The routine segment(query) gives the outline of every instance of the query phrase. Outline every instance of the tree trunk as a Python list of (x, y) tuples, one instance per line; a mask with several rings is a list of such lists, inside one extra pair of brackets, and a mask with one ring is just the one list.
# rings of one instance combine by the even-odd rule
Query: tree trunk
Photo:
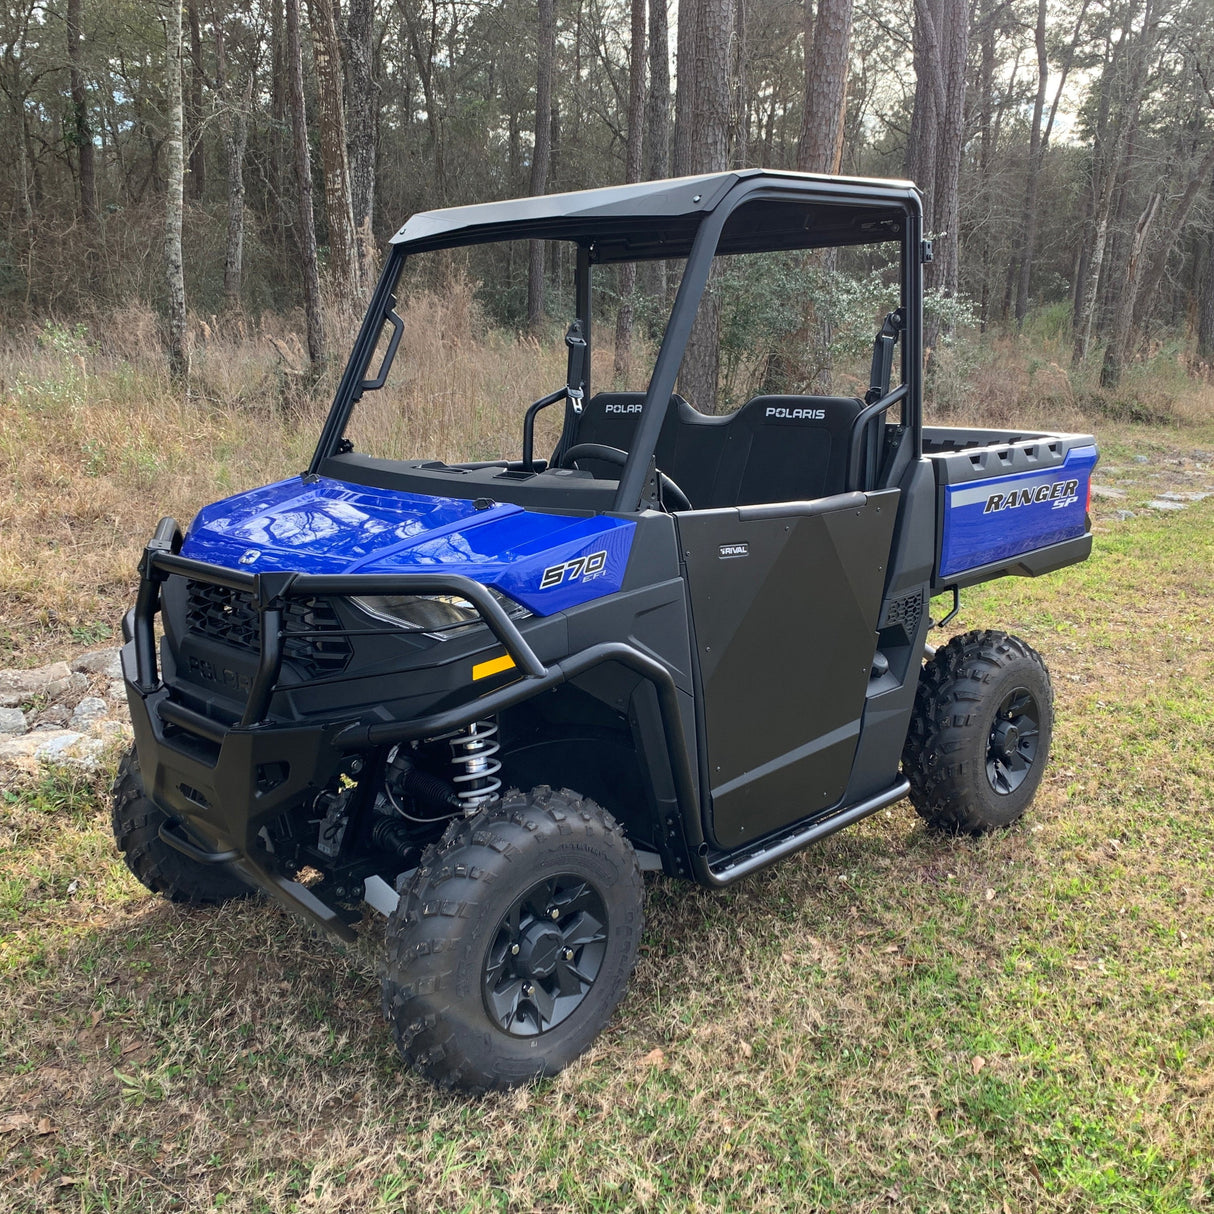
[(239, 310), (241, 302), (241, 286), (243, 263), (245, 188), (243, 166), (248, 130), (248, 116), (252, 108), (254, 73), (248, 72), (242, 99), (235, 102), (228, 78), (223, 27), (217, 22), (215, 28), (215, 36), (218, 90), (223, 107), (222, 130), (228, 181), (227, 228), (225, 247), (224, 282), (225, 303), (228, 310)]
[(320, 297), (319, 274), (312, 193), (312, 178), (304, 95), (300, 10), (300, 0), (285, 0), (285, 17), (294, 165), (298, 211), (298, 242), (303, 279), (308, 351), (313, 370), (318, 371), (324, 355), (324, 328)]
[(184, 117), (182, 71), (182, 12), (180, 4), (170, 1), (165, 10), (167, 93), (169, 129), (166, 141), (167, 163), (165, 265), (167, 296), (167, 351), (170, 374), (175, 381), (184, 381), (188, 376), (189, 367), (186, 345), (186, 311), (182, 243), (184, 195)]
[(189, 194), (192, 199), (200, 200), (204, 197), (206, 181), (202, 118), (203, 114), (203, 82), (201, 33), (197, 5), (191, 3), (186, 5), (190, 37), (190, 59), (191, 63), (187, 129), (187, 139), (189, 151)]
[(321, 152), (328, 233), (329, 263), (338, 304), (346, 312), (353, 313), (362, 295), (360, 260), (353, 215), (339, 42), (333, 0), (307, 0), (313, 39), (313, 55), (317, 84)]
[(813, 0), (805, 0), (805, 79), (802, 123), (797, 155), (797, 166), (799, 171), (832, 174), (839, 172), (849, 58), (852, 12), (852, 0), (818, 0), (816, 21), (813, 16)]
[[(694, 173), (722, 172), (727, 166), (727, 132), (729, 116), (729, 41), (732, 24), (732, 0), (700, 0), (695, 59), (696, 101), (697, 107), (690, 169)], [(702, 412), (715, 413), (718, 408), (719, 334), (719, 300), (715, 293), (715, 272), (709, 279), (686, 348), (679, 378), (680, 390)]]
[(733, 57), (732, 72), (733, 86), (732, 119), (728, 140), (731, 145), (730, 163), (736, 168), (748, 167), (749, 161), (750, 53), (748, 38), (747, 5), (751, 0), (734, 0), (734, 25), (732, 43)]
[(1136, 226), (1125, 281), (1121, 284), (1116, 311), (1109, 339), (1106, 344), (1100, 379), (1102, 388), (1114, 388), (1119, 384), (1130, 340), (1135, 306), (1144, 270), (1144, 252), (1162, 201), (1160, 192), (1154, 191)]
[(1030, 143), (1018, 254), (1018, 271), (1016, 277), (1015, 320), (1019, 330), (1027, 314), (1037, 222), (1037, 191), (1042, 159), (1042, 125), (1049, 74), (1049, 66), (1046, 38), (1047, 0), (1039, 0), (1034, 36), (1038, 71), (1038, 81), (1030, 127)]
[(92, 128), (89, 119), (85, 78), (82, 65), (83, 34), (82, 29), (82, 0), (68, 0), (66, 23), (73, 122), (73, 139), (77, 154), (79, 185), (79, 218), (86, 229), (95, 227), (97, 220), (97, 205), (95, 175), (95, 153)]
[[(1077, 365), (1086, 360), (1090, 349), (1092, 332), (1099, 296), (1099, 289), (1105, 269), (1105, 254), (1108, 242), (1112, 212), (1139, 109), (1147, 61), (1155, 34), (1154, 0), (1145, 0), (1141, 30), (1137, 36), (1128, 33), (1124, 38), (1130, 60), (1130, 67), (1118, 110), (1109, 124), (1113, 129), (1112, 142), (1107, 155), (1099, 157), (1103, 162), (1103, 177), (1097, 192), (1094, 213), (1094, 236), (1087, 282), (1084, 288), (1081, 308), (1076, 317), (1072, 362)], [(1107, 68), (1101, 84), (1102, 91), (1111, 90), (1115, 82), (1109, 78), (1117, 69), (1116, 55)]]
[(271, 78), (269, 82), (271, 125), (268, 141), (269, 147), (269, 178), (274, 197), (279, 204), (278, 212), (271, 217), (274, 247), (280, 261), (285, 261), (287, 255), (285, 213), (287, 160), (286, 149), (288, 142), (286, 134), (290, 120), (290, 73), (283, 0), (269, 0), (271, 12), (270, 25), (271, 50), (270, 54)]
[(697, 108), (695, 62), (700, 0), (678, 0), (677, 20), (675, 122), (673, 160), (673, 175), (677, 177), (686, 176), (693, 172), (692, 166)]
[(937, 154), (936, 207), (937, 219), (942, 228), (943, 256), (934, 263), (937, 267), (934, 286), (946, 296), (955, 296), (958, 290), (960, 229), (959, 187), (961, 162), (965, 135), (968, 40), (968, 7), (965, 0), (946, 0), (942, 5), (942, 19), (937, 28), (945, 83), (945, 104), (939, 119), (939, 145)]
[[(538, 0), (536, 103), (535, 135), (530, 178), (529, 195), (538, 196), (546, 193), (551, 149), (551, 121), (553, 62), (555, 55), (556, 25), (554, 0)], [(544, 242), (530, 241), (529, 253), (527, 304), (527, 324), (534, 329), (540, 325), (544, 317)]]
[(1209, 184), (1211, 172), (1214, 172), (1214, 145), (1212, 145), (1188, 182), (1179, 202), (1171, 213), (1165, 226), (1165, 235), (1144, 277), (1136, 304), (1134, 321), (1137, 326), (1145, 327), (1154, 306), (1154, 300), (1167, 269), (1168, 260), (1185, 230), (1193, 205)]
[(1204, 265), (1199, 288), (1197, 328), (1197, 346), (1199, 357), (1208, 362), (1214, 362), (1214, 232), (1206, 237), (1204, 252)]
[(373, 77), (374, 37), (374, 0), (348, 0), (346, 15), (346, 98), (348, 153), (353, 223), (357, 235), (362, 277), (365, 285), (373, 280), (377, 258), (373, 231), (378, 109), (375, 103), (375, 83)]
[[(633, 183), (641, 180), (645, 91), (646, 0), (630, 0), (631, 25), (628, 124), (625, 161), (625, 183)], [(631, 373), (633, 317), (637, 270), (636, 262), (630, 261), (620, 265), (619, 281), (620, 301), (616, 321), (614, 359), (614, 375), (617, 382), (626, 386)], [(652, 0), (656, 4), (664, 4), (665, 0)]]
[[(671, 128), (668, 18), (666, 0), (649, 0), (649, 35), (648, 42), (649, 76), (645, 115), (645, 131), (642, 139), (646, 179), (653, 180), (667, 177), (670, 170), (670, 134)], [(646, 263), (645, 276), (647, 292), (658, 300), (664, 300), (667, 292), (667, 268), (664, 259)]]
[[(937, 241), (936, 259), (927, 267), (926, 284), (944, 295), (955, 295), (958, 281), (959, 176), (965, 121), (966, 64), (968, 52), (968, 11), (964, 0), (915, 0), (914, 54), (916, 89), (907, 157), (908, 171), (924, 193), (924, 230)], [(938, 342), (941, 324), (930, 316), (925, 325), (925, 345), (929, 352)]]
[[(991, 177), (994, 146), (993, 113), (993, 91), (995, 60), (995, 8), (993, 0), (984, 0), (979, 28), (980, 50), (977, 84), (979, 95), (979, 148), (978, 173), (982, 188), (983, 206), (989, 210), (992, 202)], [(979, 307), (980, 329), (985, 334), (990, 315), (992, 260), (991, 224), (982, 224), (979, 230), (981, 245), (981, 273)]]

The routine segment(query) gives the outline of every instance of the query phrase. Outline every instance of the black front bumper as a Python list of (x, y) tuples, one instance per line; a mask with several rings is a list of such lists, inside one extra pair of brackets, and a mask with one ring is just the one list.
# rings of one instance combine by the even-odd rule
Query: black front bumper
[[(360, 769), (364, 753), (411, 740), (438, 736), (526, 700), (604, 662), (619, 662), (649, 679), (657, 689), (680, 802), (690, 808), (696, 800), (681, 733), (674, 684), (667, 668), (629, 644), (611, 642), (595, 645), (546, 667), (484, 585), (452, 574), (317, 575), (236, 571), (180, 557), (181, 533), (173, 519), (163, 519), (144, 553), (137, 603), (124, 620), (123, 672), (146, 793), (170, 818), (161, 838), (195, 860), (233, 865), (247, 881), (346, 940), (352, 934), (338, 914), (303, 887), (275, 874), (261, 832), (284, 815), (309, 804), (341, 775)], [(456, 705), (406, 720), (384, 719), (383, 710), (368, 704), (363, 713), (303, 722), (272, 720), (268, 714), (283, 667), (283, 611), (290, 599), (317, 596), (454, 593), (471, 601), (522, 677), (478, 696), (471, 686)], [(155, 629), (163, 582), (174, 575), (249, 593), (260, 617), (261, 651), (241, 717), (225, 720), (191, 706), (160, 678)]]

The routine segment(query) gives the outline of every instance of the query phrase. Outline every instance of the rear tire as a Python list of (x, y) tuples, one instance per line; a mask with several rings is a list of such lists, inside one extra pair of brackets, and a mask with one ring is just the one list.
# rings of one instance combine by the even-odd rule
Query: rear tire
[(197, 863), (160, 839), (159, 829), (169, 818), (146, 794), (136, 750), (132, 747), (121, 762), (112, 790), (112, 824), (115, 840), (129, 870), (146, 888), (175, 902), (198, 906), (215, 905), (254, 894), (253, 889), (226, 867)]
[(429, 849), (388, 923), (384, 1003), (401, 1054), (414, 1069), (439, 1086), (477, 1093), (557, 1074), (587, 1048), (611, 1018), (624, 993), (634, 965), (643, 924), (643, 883), (635, 852), (611, 814), (574, 792), (540, 787), (527, 794), (514, 791), (473, 818), (453, 822), (440, 842)]
[(1000, 631), (975, 631), (953, 638), (926, 662), (920, 676), (912, 720), (902, 757), (903, 771), (911, 786), (909, 797), (917, 812), (933, 827), (955, 833), (975, 834), (1010, 825), (1023, 815), (1038, 788), (1048, 757), (1052, 732), (1053, 700), (1049, 674), (1041, 657), (1023, 640)]

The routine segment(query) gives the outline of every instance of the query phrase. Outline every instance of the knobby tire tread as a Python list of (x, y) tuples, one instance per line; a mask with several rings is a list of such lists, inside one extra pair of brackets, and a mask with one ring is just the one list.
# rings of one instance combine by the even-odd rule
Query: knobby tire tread
[[(466, 1036), (469, 1009), (462, 1007), (452, 989), (465, 943), (464, 926), (516, 861), (526, 864), (528, 850), (542, 852), (544, 840), (575, 834), (602, 841), (622, 864), (621, 884), (639, 906), (643, 899), (643, 880), (636, 856), (621, 827), (607, 811), (574, 791), (541, 786), (527, 793), (511, 789), (498, 803), (472, 818), (452, 820), (441, 839), (424, 850), (418, 870), (389, 920), (383, 995), (384, 1015), (391, 1020), (398, 1050), (414, 1070), (441, 1088), (479, 1094), (556, 1072), (585, 1049), (603, 1026), (596, 1024), (590, 1037), (556, 1065), (523, 1074), (479, 1063), (463, 1046), (460, 1027)], [(637, 921), (623, 961), (624, 976), (602, 1019), (604, 1025), (622, 998), (634, 964), (642, 924)], [(611, 930), (626, 930), (627, 925), (616, 925)]]
[(1045, 744), (1037, 760), (1038, 770), (1024, 796), (1008, 804), (1018, 806), (1014, 813), (993, 822), (979, 803), (985, 777), (985, 763), (978, 769), (964, 758), (967, 750), (972, 751), (976, 731), (986, 732), (994, 709), (987, 687), (1015, 665), (1038, 670), (1046, 691), (1040, 709), (1052, 721), (1052, 691), (1047, 667), (1039, 654), (1019, 637), (997, 630), (976, 630), (954, 637), (923, 665), (902, 760), (903, 772), (910, 784), (909, 798), (918, 814), (936, 829), (959, 834), (976, 834), (1015, 822), (1028, 808), (1047, 759), (1051, 724), (1045, 724)]

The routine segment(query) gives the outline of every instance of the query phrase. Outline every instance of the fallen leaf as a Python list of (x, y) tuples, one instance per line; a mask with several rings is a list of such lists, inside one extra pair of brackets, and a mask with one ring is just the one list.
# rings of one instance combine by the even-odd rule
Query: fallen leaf
[(81, 1176), (62, 1176), (56, 1183), (57, 1188), (65, 1188), (73, 1186), (82, 1182), (85, 1178)]
[(976, 1055), (971, 1060), (971, 1067), (972, 1073), (976, 1076), (986, 1065), (986, 1059), (981, 1056)]
[(641, 1060), (642, 1064), (652, 1067), (661, 1067), (665, 1065), (665, 1055), (663, 1049), (656, 1047), (645, 1054)]
[(793, 954), (784, 951), (781, 955), (782, 962), (786, 964), (792, 964), (794, 960)]
[(48, 1117), (44, 1117), (38, 1121), (36, 1128), (36, 1133), (41, 1136), (49, 1135), (57, 1132), (57, 1127), (52, 1123)]
[(992, 901), (995, 897), (995, 892), (992, 888), (987, 888), (985, 892), (985, 898), (987, 902)]
[(747, 1041), (741, 1041), (739, 1044), (739, 1048), (744, 1057), (748, 1059), (753, 1056), (753, 1048)]
[(99, 1024), (103, 1017), (103, 1012), (99, 1009), (95, 1009), (91, 1015), (91, 1026), (95, 1028)]
[(31, 1124), (32, 1119), (29, 1115), (21, 1113), (13, 1113), (5, 1117), (0, 1123), (0, 1134), (12, 1132), (26, 1127)]

